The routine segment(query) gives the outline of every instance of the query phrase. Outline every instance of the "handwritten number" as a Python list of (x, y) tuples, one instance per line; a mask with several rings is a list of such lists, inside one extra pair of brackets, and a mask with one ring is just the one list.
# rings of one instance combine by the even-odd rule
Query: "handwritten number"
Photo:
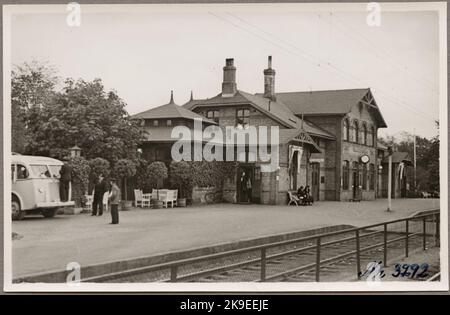
[(410, 276), (410, 274), (412, 273), (408, 272), (408, 270), (410, 266), (409, 264), (403, 264), (402, 268), (403, 268), (404, 271), (403, 271), (401, 275), (402, 277), (406, 277)]
[(413, 264), (410, 266), (413, 272), (412, 271), (411, 278), (414, 278), (416, 274), (420, 267), (418, 264)]
[(429, 267), (429, 265), (425, 263), (424, 264), (423, 263), (420, 267), (424, 270), (417, 275), (417, 276), (421, 278), (426, 277), (429, 275), (426, 273)]
[(401, 272), (401, 268), (400, 264), (396, 264), (394, 268), (395, 268), (395, 272), (391, 275), (394, 277), (398, 277), (399, 276)]

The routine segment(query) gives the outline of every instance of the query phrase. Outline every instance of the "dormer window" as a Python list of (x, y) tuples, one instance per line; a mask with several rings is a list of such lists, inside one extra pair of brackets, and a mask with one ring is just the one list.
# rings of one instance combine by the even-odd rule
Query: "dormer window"
[(220, 112), (217, 110), (209, 110), (206, 112), (206, 116), (207, 118), (212, 120), (216, 122), (217, 123), (219, 122), (219, 118)]

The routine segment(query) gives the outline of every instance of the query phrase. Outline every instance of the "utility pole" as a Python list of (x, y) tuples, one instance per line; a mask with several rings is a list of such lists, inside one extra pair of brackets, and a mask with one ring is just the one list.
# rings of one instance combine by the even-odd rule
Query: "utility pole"
[(414, 159), (414, 192), (418, 191), (417, 190), (416, 173), (416, 138), (415, 127), (413, 133), (414, 133), (413, 137), (414, 137), (413, 145), (414, 149), (413, 151)]
[(392, 187), (392, 156), (393, 150), (391, 146), (389, 146), (388, 149), (388, 155), (389, 153), (388, 160), (388, 204), (387, 211), (390, 212), (392, 211), (391, 197)]

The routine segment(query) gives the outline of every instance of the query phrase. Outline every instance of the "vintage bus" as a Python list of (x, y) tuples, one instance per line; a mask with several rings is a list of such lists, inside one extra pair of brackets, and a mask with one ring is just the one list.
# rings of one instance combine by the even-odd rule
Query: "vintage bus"
[(63, 162), (52, 158), (37, 156), (32, 156), (13, 154), (11, 158), (12, 194), (11, 204), (12, 220), (20, 220), (24, 218), (25, 214), (41, 214), (45, 217), (54, 217), (59, 207), (74, 206), (74, 201), (61, 202), (60, 197), (59, 185), (60, 171)]

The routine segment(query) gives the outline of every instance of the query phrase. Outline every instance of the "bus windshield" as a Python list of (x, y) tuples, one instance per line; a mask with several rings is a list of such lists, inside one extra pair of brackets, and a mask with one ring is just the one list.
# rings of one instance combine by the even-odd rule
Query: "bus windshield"
[(32, 172), (33, 173), (35, 178), (51, 178), (51, 174), (47, 165), (30, 165)]
[(60, 165), (50, 165), (48, 166), (50, 170), (53, 177), (54, 178), (60, 178), (60, 171), (62, 166)]

